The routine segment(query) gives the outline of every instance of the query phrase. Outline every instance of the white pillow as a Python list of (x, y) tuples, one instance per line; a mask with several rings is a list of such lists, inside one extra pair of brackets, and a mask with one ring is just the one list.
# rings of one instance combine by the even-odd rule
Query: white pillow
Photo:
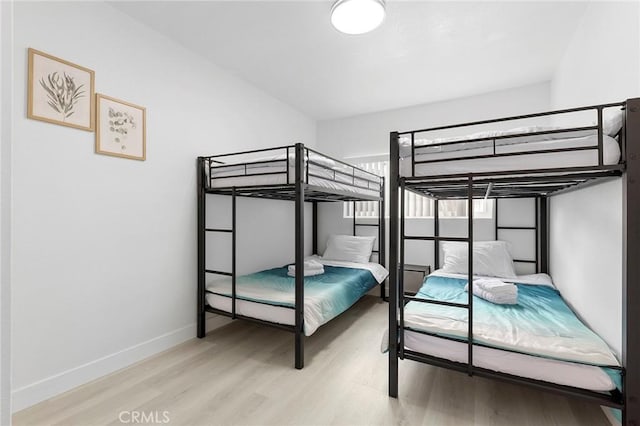
[(359, 236), (337, 235), (330, 235), (327, 243), (327, 247), (323, 255), (323, 259), (363, 263), (368, 263), (372, 252), (375, 239), (375, 236)]
[[(512, 257), (509, 252), (508, 245), (505, 241), (474, 241), (473, 246), (473, 271), (474, 275), (508, 278), (516, 278)], [(464, 274), (468, 274), (468, 247), (467, 243), (462, 242), (442, 242), (444, 254), (444, 265), (442, 269), (444, 272)]]
[(623, 124), (623, 111), (618, 108), (614, 109), (605, 109), (603, 112), (603, 133), (612, 137), (615, 137), (621, 129)]

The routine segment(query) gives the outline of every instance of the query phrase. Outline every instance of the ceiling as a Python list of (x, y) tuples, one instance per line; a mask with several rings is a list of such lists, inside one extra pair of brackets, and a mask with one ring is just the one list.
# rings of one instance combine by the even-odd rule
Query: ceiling
[(112, 2), (113, 6), (162, 33), (279, 99), (318, 120), (337, 118), (472, 95), (549, 80), (587, 6), (585, 2), (411, 2), (389, 0), (387, 4), (387, 17), (381, 27), (368, 34), (357, 36), (344, 35), (333, 29), (328, 19), (332, 1), (172, 1)]

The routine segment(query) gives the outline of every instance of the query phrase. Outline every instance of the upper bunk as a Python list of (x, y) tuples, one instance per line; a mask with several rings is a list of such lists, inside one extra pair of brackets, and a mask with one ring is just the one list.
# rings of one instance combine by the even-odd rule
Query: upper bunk
[(381, 201), (384, 196), (384, 178), (378, 175), (326, 155), (300, 144), (286, 146), (253, 150), (203, 157), (199, 157), (202, 187), (205, 193), (285, 200), (296, 200), (296, 171), (299, 167), (299, 176), (304, 187), (304, 201)]
[(391, 138), (391, 163), (397, 165), (397, 177), (406, 189), (437, 199), (467, 199), (470, 192), (473, 197), (512, 198), (546, 196), (604, 179), (621, 176), (625, 169), (626, 123), (626, 102), (620, 102), (559, 110), (392, 133)]

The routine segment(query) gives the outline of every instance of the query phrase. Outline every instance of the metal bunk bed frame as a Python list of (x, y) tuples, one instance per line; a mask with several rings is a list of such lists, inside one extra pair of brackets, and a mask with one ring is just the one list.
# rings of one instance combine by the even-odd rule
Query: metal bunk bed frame
[[(237, 197), (246, 197), (293, 201), (295, 206), (295, 266), (297, 271), (303, 271), (305, 238), (304, 231), (304, 202), (312, 202), (312, 251), (317, 254), (318, 241), (317, 210), (318, 202), (345, 201), (364, 201), (378, 201), (380, 213), (385, 211), (384, 198), (385, 185), (383, 177), (370, 173), (344, 162), (327, 156), (298, 143), (294, 145), (273, 148), (261, 149), (197, 158), (197, 183), (198, 187), (197, 206), (198, 285), (197, 310), (197, 338), (203, 338), (206, 333), (206, 312), (212, 313), (265, 325), (295, 333), (295, 369), (302, 369), (304, 365), (304, 278), (302, 274), (295, 274), (295, 304), (291, 309), (295, 309), (295, 325), (281, 324), (238, 314), (236, 310), (236, 268), (237, 246), (236, 201)], [(282, 149), (287, 153), (284, 159), (261, 161), (252, 161), (230, 164), (244, 168), (243, 173), (224, 177), (229, 178), (282, 174), (286, 176), (286, 184), (278, 184), (250, 186), (211, 187), (210, 182), (213, 165), (225, 165), (221, 158), (272, 151)], [(206, 233), (231, 233), (231, 271), (220, 271), (206, 268)], [(206, 305), (206, 274), (229, 276), (232, 282), (232, 310), (229, 312)], [(207, 228), (206, 223), (206, 194), (227, 195), (232, 197), (232, 221), (231, 228)], [(379, 192), (377, 196), (327, 188), (308, 184), (310, 176), (345, 184), (345, 178), (351, 178), (352, 186), (358, 186), (355, 182), (365, 180), (379, 185)], [(376, 226), (378, 230), (378, 250), (374, 250), (380, 264), (385, 266), (385, 222), (383, 213), (379, 215), (377, 224), (357, 222), (354, 208), (353, 227), (354, 236), (358, 226)], [(286, 172), (247, 173), (247, 168), (254, 164), (285, 162)], [(319, 155), (351, 169), (351, 174), (326, 167), (310, 158), (311, 153)], [(333, 172), (333, 179), (310, 172), (311, 164)], [(290, 183), (290, 152), (294, 152), (295, 183)], [(386, 300), (385, 281), (381, 285), (381, 297)], [(205, 167), (209, 167), (209, 178), (205, 171)], [(336, 175), (342, 175), (342, 180), (338, 179)]]
[[(396, 266), (390, 268), (389, 337), (389, 396), (398, 396), (398, 359), (408, 359), (475, 375), (530, 386), (564, 395), (577, 397), (622, 410), (622, 424), (627, 425), (640, 425), (640, 310), (640, 189), (640, 97), (618, 103), (598, 105), (517, 116), (390, 134), (390, 233), (389, 264)], [(468, 241), (469, 281), (473, 275), (473, 198), (496, 198), (495, 237), (501, 229), (528, 229), (535, 232), (536, 258), (518, 260), (535, 264), (537, 272), (548, 272), (549, 259), (548, 242), (548, 197), (614, 177), (623, 177), (623, 221), (622, 380), (622, 392), (615, 390), (608, 394), (536, 380), (473, 366), (473, 347), (480, 345), (473, 342), (473, 296), (469, 291), (468, 302), (461, 304), (418, 298), (412, 293), (404, 293), (404, 244), (406, 240), (434, 241), (434, 267), (439, 267), (439, 241)], [(578, 167), (430, 176), (415, 176), (415, 165), (432, 161), (415, 161), (415, 134), (424, 132), (584, 111), (597, 111), (598, 125), (571, 129), (598, 131), (598, 144), (587, 149), (598, 149), (598, 166)], [(445, 305), (469, 310), (468, 333), (468, 358), (466, 364), (405, 349), (404, 344), (404, 305), (410, 301)], [(404, 193), (406, 189), (435, 199), (434, 236), (406, 236), (404, 226)], [(468, 236), (463, 238), (447, 238), (439, 234), (439, 219), (437, 203), (439, 199), (466, 199), (468, 203)], [(536, 198), (535, 227), (503, 227), (498, 224), (498, 198)], [(622, 107), (625, 117), (619, 136), (621, 159), (618, 165), (603, 165), (603, 108)], [(399, 166), (400, 155), (399, 141), (401, 136), (411, 137), (411, 177), (401, 177)], [(585, 148), (567, 148), (548, 151), (524, 151), (507, 155), (523, 155), (576, 150)], [(464, 159), (493, 157), (489, 155), (457, 158)], [(494, 155), (497, 138), (483, 138), (493, 142)], [(535, 134), (555, 133), (559, 131), (535, 132)]]

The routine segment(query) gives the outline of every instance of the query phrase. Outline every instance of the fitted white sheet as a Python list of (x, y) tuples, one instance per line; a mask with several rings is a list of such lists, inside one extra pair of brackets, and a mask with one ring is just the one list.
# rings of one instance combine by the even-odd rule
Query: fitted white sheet
[[(598, 152), (595, 148), (587, 150), (520, 155), (475, 159), (448, 161), (415, 165), (415, 176), (424, 176), (505, 171), (594, 166), (598, 165)], [(597, 134), (585, 137), (531, 141), (522, 140), (508, 143), (503, 142), (496, 146), (496, 154), (593, 146), (597, 145)], [(429, 147), (416, 147), (415, 160), (419, 161), (436, 160), (493, 154), (493, 148), (486, 142), (468, 142), (449, 146)], [(603, 164), (608, 165), (618, 164), (620, 158), (620, 147), (616, 140), (604, 134), (603, 139)], [(400, 166), (400, 175), (405, 176), (412, 176), (411, 163), (411, 152), (409, 148), (403, 147), (401, 151)]]
[[(473, 365), (491, 370), (558, 384), (596, 391), (608, 391), (615, 388), (615, 384), (607, 373), (598, 367), (538, 357), (479, 346), (474, 346), (473, 353)], [(411, 350), (457, 362), (466, 363), (468, 354), (468, 344), (410, 331), (405, 331), (405, 348)]]

